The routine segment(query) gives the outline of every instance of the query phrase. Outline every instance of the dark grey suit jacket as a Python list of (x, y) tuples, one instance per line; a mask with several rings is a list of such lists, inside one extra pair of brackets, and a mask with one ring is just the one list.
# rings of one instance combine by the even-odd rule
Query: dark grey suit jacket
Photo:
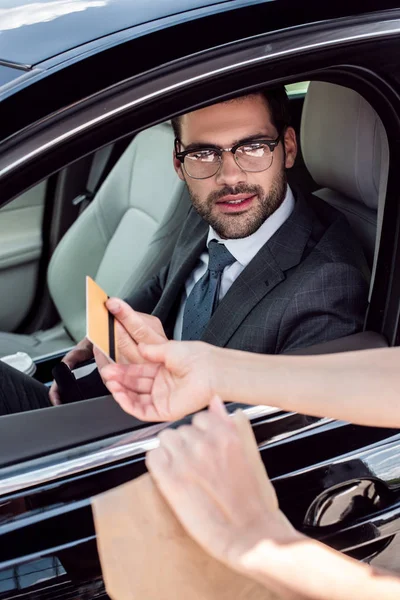
[[(261, 249), (236, 280), (218, 306), (203, 335), (202, 340), (218, 346), (263, 353), (281, 353), (352, 334), (362, 329), (368, 294), (368, 269), (361, 249), (345, 218), (334, 209), (324, 208), (322, 217), (297, 193), (296, 205), (290, 217)], [(169, 264), (145, 286), (129, 298), (128, 302), (137, 310), (157, 315), (164, 324), (167, 335), (171, 337), (180, 300), (186, 279), (195, 267), (206, 244), (208, 225), (191, 209), (182, 229)]]

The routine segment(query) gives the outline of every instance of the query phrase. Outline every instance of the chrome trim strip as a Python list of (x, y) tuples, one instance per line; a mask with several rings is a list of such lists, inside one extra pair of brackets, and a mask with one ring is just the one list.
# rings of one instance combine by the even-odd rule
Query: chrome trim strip
[(318, 427), (319, 428), (332, 423), (338, 423), (339, 427), (341, 422), (336, 421), (330, 418), (321, 418), (310, 424), (305, 426), (300, 429), (282, 433), (272, 437), (266, 442), (259, 445), (260, 452), (266, 447), (289, 438), (295, 435), (298, 436), (308, 432)]
[[(35, 561), (47, 557), (55, 557), (62, 550), (69, 549), (80, 546), (80, 545), (95, 539), (95, 533), (91, 536), (84, 537), (75, 541), (57, 545), (47, 549), (38, 551), (33, 553), (20, 556), (1, 562), (0, 567), (2, 573), (7, 569), (13, 569), (20, 565), (29, 565), (30, 561)], [(64, 598), (66, 600), (76, 600), (81, 598), (83, 594), (70, 595), (72, 594), (62, 595), (59, 593), (54, 593), (50, 586), (47, 590), (51, 589), (51, 593), (50, 598), (61, 600)], [(104, 597), (103, 592), (99, 595), (96, 588), (96, 594), (85, 595), (85, 597), (94, 598)], [(9, 598), (21, 598), (21, 592), (17, 595), (12, 595), (13, 590), (9, 590)], [(44, 583), (42, 579), (40, 583)]]
[[(335, 465), (345, 465), (353, 461), (358, 461), (363, 463), (374, 478), (384, 482), (390, 489), (391, 485), (391, 480), (397, 482), (399, 470), (397, 456), (398, 458), (400, 447), (400, 433), (375, 442), (356, 450), (351, 450), (346, 453), (334, 458), (330, 458), (296, 470), (288, 474), (275, 477), (274, 481), (300, 478), (314, 472), (323, 471)], [(338, 425), (342, 422), (337, 421)], [(396, 484), (396, 488), (400, 487)]]
[(10, 68), (27, 72), (31, 71), (33, 67), (29, 64), (24, 64), (0, 59), (0, 66), (4, 66)]
[[(82, 446), (69, 450), (53, 454), (44, 458), (36, 459), (0, 469), (0, 496), (22, 490), (29, 487), (46, 483), (90, 469), (100, 467), (127, 458), (138, 456), (158, 446), (158, 433), (172, 424), (170, 423), (160, 423), (136, 431)], [(242, 409), (250, 420), (280, 412), (278, 408), (266, 406), (255, 406)], [(226, 405), (229, 411), (233, 412), (237, 405)]]
[[(97, 116), (34, 149), (0, 170), (0, 178), (20, 165), (41, 153), (95, 125), (144, 102), (191, 84), (243, 67), (252, 65), (264, 61), (324, 48), (345, 43), (395, 35), (400, 33), (400, 19), (389, 19), (384, 21), (355, 25), (346, 25), (327, 34), (324, 40), (309, 43), (310, 33), (298, 35), (302, 40), (299, 45), (290, 47), (291, 41), (276, 42), (272, 44), (265, 44), (262, 55), (237, 62), (188, 78), (145, 95), (141, 97), (104, 112)], [(272, 35), (277, 33), (272, 31)]]

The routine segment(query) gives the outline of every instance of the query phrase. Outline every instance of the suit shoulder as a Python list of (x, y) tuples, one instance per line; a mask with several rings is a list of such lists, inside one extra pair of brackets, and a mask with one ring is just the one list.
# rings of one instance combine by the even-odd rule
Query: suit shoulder
[(369, 272), (369, 268), (361, 245), (353, 230), (344, 215), (336, 211), (337, 213), (334, 219), (325, 227), (323, 232), (313, 249), (313, 253), (320, 255), (324, 262), (346, 263), (359, 269), (365, 272)]

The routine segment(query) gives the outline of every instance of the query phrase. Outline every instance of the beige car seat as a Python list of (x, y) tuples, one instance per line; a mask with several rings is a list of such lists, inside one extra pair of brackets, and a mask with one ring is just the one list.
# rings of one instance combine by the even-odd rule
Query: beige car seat
[(314, 180), (321, 187), (313, 194), (344, 213), (361, 243), (369, 265), (373, 269), (374, 265), (375, 249), (378, 245), (380, 229), (385, 197), (389, 163), (389, 148), (385, 129), (378, 115), (368, 102), (358, 93), (348, 88), (325, 82), (310, 82), (304, 104), (301, 123), (301, 144), (305, 163)]
[(85, 336), (85, 276), (90, 274), (109, 295), (125, 297), (153, 275), (169, 260), (179, 231), (190, 207), (190, 202), (186, 187), (176, 174), (172, 165), (173, 133), (169, 123), (164, 123), (139, 133), (125, 151), (104, 182), (93, 201), (67, 232), (58, 245), (52, 257), (48, 270), (48, 282), (50, 293), (62, 320), (61, 324), (49, 330), (27, 335), (0, 332), (0, 356), (25, 350), (32, 358), (63, 350), (72, 346)]

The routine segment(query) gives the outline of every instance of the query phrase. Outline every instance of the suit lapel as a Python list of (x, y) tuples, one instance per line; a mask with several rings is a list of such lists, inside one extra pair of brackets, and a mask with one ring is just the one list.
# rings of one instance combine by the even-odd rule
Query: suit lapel
[(313, 213), (302, 197), (298, 196), (294, 210), (288, 219), (264, 246), (260, 250), (238, 277), (218, 306), (209, 323), (202, 337), (203, 341), (223, 347), (227, 344), (229, 340), (253, 308), (277, 285), (285, 279), (285, 271), (299, 264), (311, 235), (314, 217)]
[(168, 279), (162, 295), (153, 312), (163, 323), (167, 322), (171, 311), (176, 305), (180, 298), (186, 281), (196, 265), (202, 252), (205, 250), (208, 230), (208, 226), (193, 210), (186, 224), (185, 230), (177, 243), (176, 248), (172, 257)]

